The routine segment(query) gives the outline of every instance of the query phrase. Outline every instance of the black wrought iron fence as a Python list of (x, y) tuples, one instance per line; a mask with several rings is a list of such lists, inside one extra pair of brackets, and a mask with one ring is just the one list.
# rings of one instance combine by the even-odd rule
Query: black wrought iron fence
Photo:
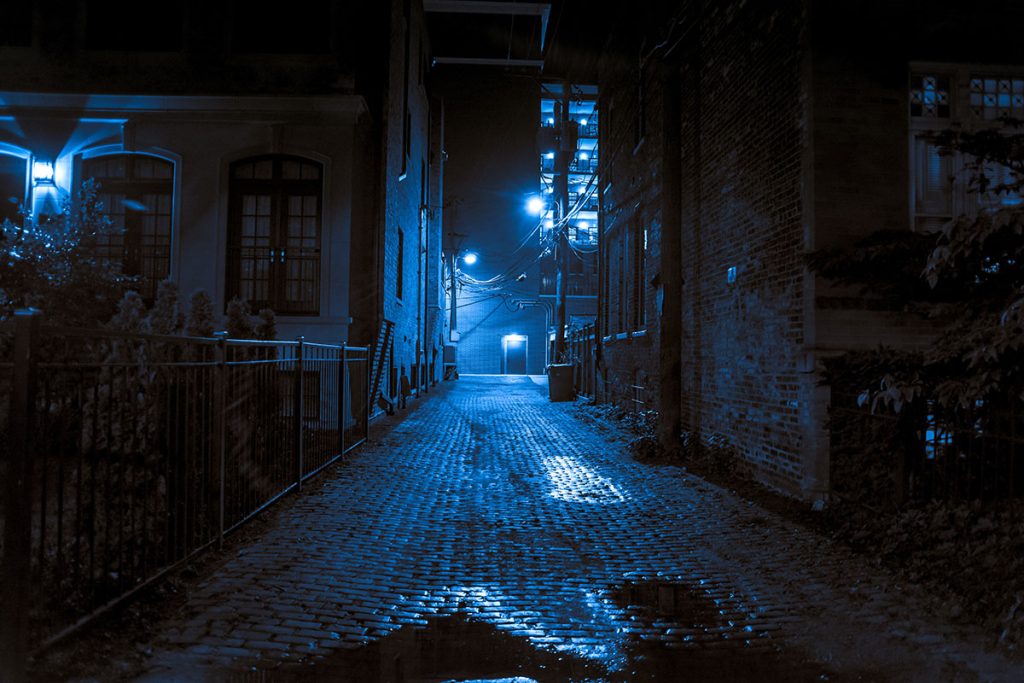
[(1024, 424), (1019, 401), (1015, 396), (1003, 401), (978, 402), (968, 407), (946, 408), (931, 400), (923, 400), (904, 407), (899, 414), (881, 410), (873, 413), (867, 405), (859, 406), (856, 394), (833, 391), (830, 414), (832, 487), (837, 493), (881, 505), (902, 503), (911, 500), (949, 499), (954, 500), (992, 500), (1024, 496)]
[[(67, 632), (209, 546), (365, 440), (368, 423), (368, 359), (367, 348), (295, 342), (266, 342), (162, 336), (43, 326), (35, 315), (20, 315), (13, 333), (9, 324), (0, 336), (0, 436), (4, 445), (0, 466), (7, 487), (0, 518), (2, 524), (4, 651), (25, 653)], [(25, 614), (26, 622), (6, 618), (13, 613)]]

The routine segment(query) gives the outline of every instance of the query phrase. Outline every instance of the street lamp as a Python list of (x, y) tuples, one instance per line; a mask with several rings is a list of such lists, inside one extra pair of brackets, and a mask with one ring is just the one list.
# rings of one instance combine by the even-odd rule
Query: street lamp
[(472, 265), (477, 262), (478, 258), (476, 253), (457, 248), (452, 251), (450, 267), (451, 304), (450, 319), (450, 336), (456, 332), (457, 320), (457, 280), (456, 276), (459, 260), (461, 260), (467, 265)]

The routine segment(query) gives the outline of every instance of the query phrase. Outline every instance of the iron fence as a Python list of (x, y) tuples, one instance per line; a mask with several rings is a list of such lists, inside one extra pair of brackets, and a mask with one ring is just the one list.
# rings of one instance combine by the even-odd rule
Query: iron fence
[(859, 406), (856, 394), (833, 391), (830, 414), (832, 488), (842, 496), (861, 499), (870, 504), (901, 504), (910, 500), (992, 500), (1018, 497), (1024, 494), (1024, 427), (1018, 398), (1012, 397), (1004, 401), (977, 402), (972, 406), (945, 407), (932, 400), (920, 400), (906, 406), (898, 414), (886, 411), (872, 412), (868, 406)]
[(567, 340), (570, 362), (574, 367), (573, 373), (575, 391), (577, 395), (593, 398), (595, 394), (596, 380), (596, 334), (594, 325), (589, 325), (570, 330)]
[(0, 334), (0, 437), (5, 445), (0, 474), (8, 484), (0, 519), (3, 529), (3, 613), (24, 613), (25, 623), (4, 619), (4, 651), (23, 653), (55, 640), (211, 545), (364, 441), (368, 425), (368, 354), (366, 348), (308, 343), (194, 338), (42, 326), (37, 315), (25, 313)]

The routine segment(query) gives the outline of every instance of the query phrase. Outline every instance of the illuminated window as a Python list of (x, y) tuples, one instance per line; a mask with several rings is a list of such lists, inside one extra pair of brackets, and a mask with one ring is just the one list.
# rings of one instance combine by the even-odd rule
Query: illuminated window
[(25, 200), (27, 184), (27, 160), (23, 158), (0, 153), (0, 221), (9, 220), (16, 223), (20, 223), (22, 219), (19, 212)]
[(949, 77), (931, 74), (915, 74), (911, 76), (910, 106), (911, 116), (922, 118), (950, 118), (950, 98)]
[(97, 237), (97, 255), (119, 265), (125, 274), (137, 277), (137, 289), (145, 299), (154, 299), (158, 282), (169, 276), (173, 211), (173, 163), (156, 157), (139, 154), (119, 154), (85, 159), (82, 164), (82, 177), (95, 179), (99, 185), (99, 198), (111, 223), (109, 231)]
[(232, 164), (229, 192), (229, 223), (227, 277), (227, 301), (237, 296), (248, 301), (253, 311), (268, 306), (279, 314), (298, 315), (315, 315), (319, 313), (321, 220), (322, 212), (322, 166), (315, 162), (294, 156), (274, 155), (243, 160)]
[(974, 115), (985, 120), (995, 120), (1002, 116), (1024, 117), (1024, 78), (1005, 78), (972, 76), (970, 80), (970, 92), (969, 97), (971, 110)]

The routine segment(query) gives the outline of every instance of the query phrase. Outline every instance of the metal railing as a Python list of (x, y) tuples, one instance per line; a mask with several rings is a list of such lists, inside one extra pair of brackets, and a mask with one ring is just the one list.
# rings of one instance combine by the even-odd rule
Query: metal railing
[(899, 414), (883, 411), (872, 413), (868, 406), (859, 406), (856, 394), (833, 391), (830, 413), (832, 488), (840, 495), (880, 504), (901, 504), (910, 500), (991, 500), (1020, 497), (1024, 492), (1024, 422), (1017, 397), (998, 402), (979, 402), (969, 407), (944, 408), (931, 400), (922, 400), (906, 406)]
[[(37, 313), (21, 312), (0, 334), (0, 432), (4, 445), (0, 473), (8, 485), (0, 516), (3, 533), (3, 574), (4, 651), (25, 653), (52, 642), (202, 550), (222, 542), (224, 536), (365, 440), (368, 426), (368, 357), (367, 348), (295, 342), (194, 338), (42, 326)], [(24, 624), (5, 615), (24, 614)]]

